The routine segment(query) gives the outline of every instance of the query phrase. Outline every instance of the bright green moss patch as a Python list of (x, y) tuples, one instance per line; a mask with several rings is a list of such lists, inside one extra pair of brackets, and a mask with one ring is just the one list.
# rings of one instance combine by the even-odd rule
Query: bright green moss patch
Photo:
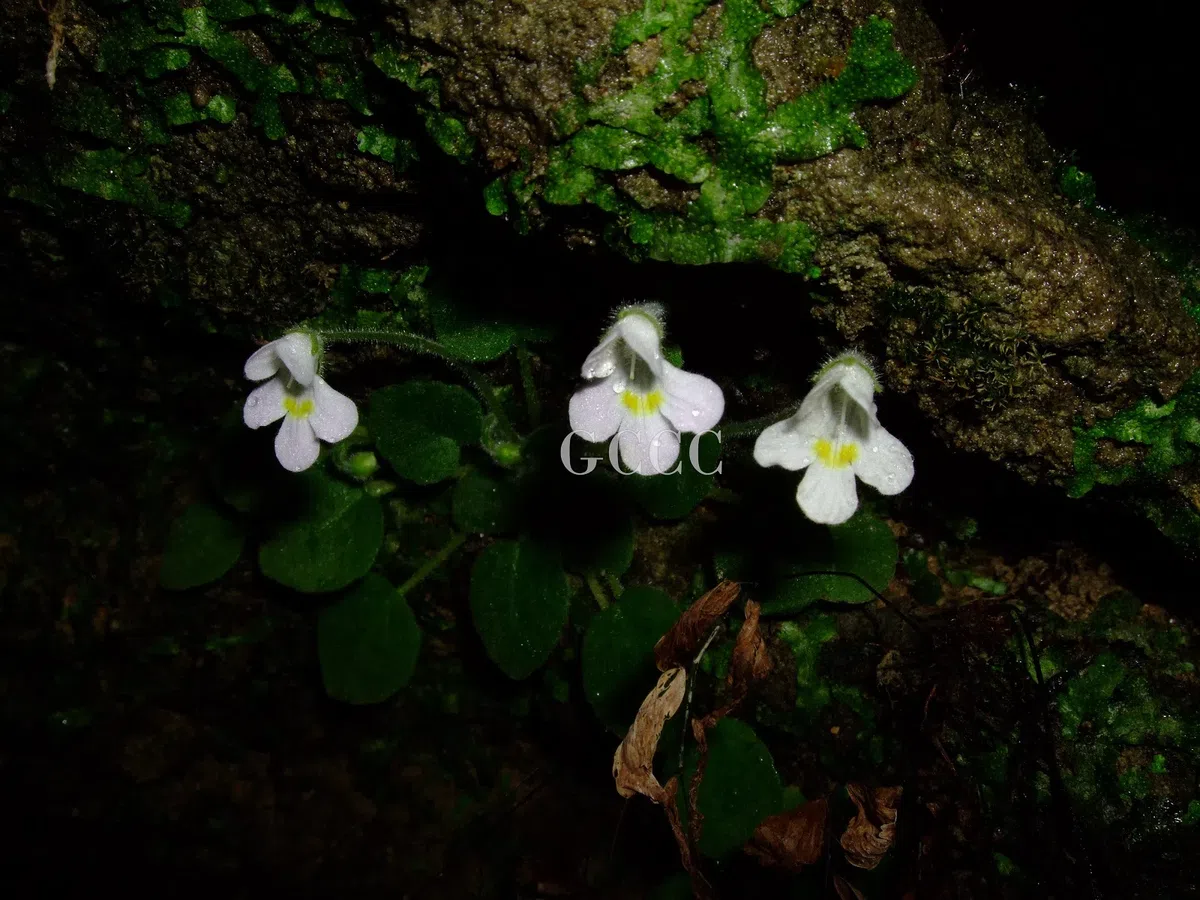
[[(1069, 488), (1072, 497), (1083, 496), (1097, 484), (1119, 484), (1136, 477), (1161, 480), (1177, 467), (1194, 461), (1200, 440), (1200, 374), (1188, 380), (1173, 400), (1159, 406), (1147, 397), (1133, 407), (1087, 429), (1076, 427), (1074, 457), (1076, 475)], [(1100, 452), (1103, 442), (1145, 449), (1140, 453), (1116, 457), (1117, 461), (1107, 462)]]
[[(814, 159), (846, 146), (863, 146), (867, 138), (852, 116), (862, 102), (899, 97), (915, 84), (915, 70), (894, 48), (891, 24), (875, 17), (856, 30), (841, 75), (801, 97), (768, 109), (765, 81), (752, 62), (751, 45), (773, 19), (797, 12), (803, 0), (780, 0), (765, 8), (755, 0), (728, 0), (722, 8), (717, 35), (698, 51), (687, 46), (695, 18), (711, 4), (697, 0), (648, 0), (643, 9), (619, 20), (611, 40), (614, 54), (657, 34), (662, 50), (656, 68), (632, 89), (588, 103), (578, 100), (559, 111), (559, 127), (566, 140), (551, 151), (541, 189), (542, 200), (553, 205), (593, 205), (614, 217), (606, 237), (633, 257), (688, 264), (763, 260), (785, 271), (813, 275), (814, 234), (805, 223), (776, 220), (759, 215), (771, 194), (774, 165)], [(635, 170), (696, 187), (685, 214), (656, 210), (627, 186), (618, 191), (611, 174)], [(487, 195), (489, 212), (501, 214), (530, 202), (502, 196), (497, 181)], [(702, 84), (705, 93), (678, 110), (678, 95), (685, 84)]]
[(380, 35), (375, 34), (376, 49), (372, 57), (374, 64), (387, 76), (404, 84), (420, 96), (418, 108), (422, 115), (427, 132), (441, 150), (451, 156), (464, 161), (474, 153), (476, 142), (462, 120), (442, 110), (438, 79), (423, 74), (421, 62), (408, 56), (401, 51), (383, 41)]
[(1076, 166), (1072, 165), (1064, 168), (1059, 175), (1059, 189), (1068, 199), (1086, 206), (1093, 206), (1096, 201), (1096, 186), (1094, 177)]
[(398, 172), (403, 172), (417, 157), (416, 151), (411, 141), (398, 138), (382, 128), (368, 125), (357, 134), (357, 146), (360, 151), (377, 157), (392, 164)]
[(818, 661), (822, 645), (837, 637), (837, 625), (833, 616), (822, 614), (811, 617), (807, 622), (787, 621), (781, 625), (778, 635), (791, 649), (795, 660), (797, 684), (796, 707), (809, 719), (815, 718), (832, 700), (831, 688), (818, 674)]
[(146, 178), (147, 162), (140, 157), (124, 154), (112, 148), (102, 150), (82, 152), (69, 161), (56, 175), (56, 182), (61, 186), (75, 189), (103, 199), (130, 204), (148, 213), (162, 217), (177, 227), (182, 227), (190, 217), (190, 207), (185, 203), (160, 200)]

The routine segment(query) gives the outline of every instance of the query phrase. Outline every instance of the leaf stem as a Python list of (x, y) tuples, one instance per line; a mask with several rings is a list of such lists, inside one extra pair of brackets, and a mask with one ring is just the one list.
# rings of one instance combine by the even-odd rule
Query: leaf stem
[(405, 596), (444, 563), (449, 557), (466, 539), (466, 535), (460, 533), (454, 535), (435, 555), (428, 560), (396, 590), (401, 597)]
[(783, 413), (778, 413), (756, 419), (723, 424), (719, 428), (722, 438), (737, 439), (752, 436), (757, 434), (770, 425), (783, 420), (794, 414), (796, 409), (792, 408)]
[(533, 377), (531, 355), (523, 345), (516, 348), (518, 362), (529, 422), (531, 428), (535, 429), (540, 425), (541, 411), (540, 400)]
[(608, 608), (609, 602), (602, 586), (596, 576), (589, 574), (585, 579), (590, 590), (599, 607), (602, 611)]

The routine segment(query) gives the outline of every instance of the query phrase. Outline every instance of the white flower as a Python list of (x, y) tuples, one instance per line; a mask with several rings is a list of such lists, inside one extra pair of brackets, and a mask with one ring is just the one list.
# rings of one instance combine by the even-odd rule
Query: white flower
[(598, 443), (616, 435), (620, 457), (626, 467), (642, 475), (669, 473), (680, 453), (680, 432), (702, 433), (715, 427), (722, 415), (725, 403), (720, 388), (708, 378), (683, 371), (662, 358), (662, 310), (656, 303), (624, 308), (582, 366), (582, 375), (593, 382), (574, 393), (569, 404), (569, 417), (572, 430), (585, 440)]
[(911, 453), (878, 423), (873, 395), (879, 388), (873, 371), (862, 357), (850, 351), (822, 367), (798, 412), (789, 419), (770, 426), (759, 435), (754, 448), (754, 459), (762, 466), (778, 465), (793, 471), (808, 468), (797, 490), (797, 502), (807, 518), (822, 524), (838, 524), (850, 519), (857, 507), (856, 477), (886, 495), (898, 494), (910, 484), (914, 473)]
[(247, 360), (244, 371), (246, 378), (255, 381), (271, 379), (253, 390), (243, 407), (244, 424), (256, 429), (284, 419), (275, 441), (275, 454), (285, 469), (295, 472), (303, 471), (315, 462), (319, 454), (319, 439), (333, 444), (347, 437), (358, 425), (358, 412), (353, 401), (333, 389), (317, 374), (319, 345), (314, 335), (295, 331), (262, 347)]

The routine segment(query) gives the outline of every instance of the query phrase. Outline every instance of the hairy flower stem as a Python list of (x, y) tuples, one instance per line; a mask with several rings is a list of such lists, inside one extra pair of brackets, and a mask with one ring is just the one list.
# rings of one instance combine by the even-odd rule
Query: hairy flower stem
[(321, 329), (318, 334), (325, 343), (340, 341), (351, 342), (370, 342), (386, 344), (413, 352), (437, 357), (464, 377), (483, 401), (496, 421), (498, 428), (506, 440), (519, 444), (519, 437), (515, 431), (491, 382), (477, 370), (450, 355), (441, 344), (431, 339), (404, 332), (391, 332), (355, 329)]

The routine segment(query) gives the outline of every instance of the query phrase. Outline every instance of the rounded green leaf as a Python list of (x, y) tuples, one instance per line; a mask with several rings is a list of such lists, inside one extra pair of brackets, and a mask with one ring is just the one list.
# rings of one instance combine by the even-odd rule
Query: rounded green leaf
[(490, 657), (512, 679), (522, 679), (533, 673), (548, 657), (556, 645), (567, 617), (569, 598), (568, 585), (557, 554), (544, 545), (529, 540), (497, 542), (484, 550), (475, 562), (471, 576), (470, 601), (475, 626)]
[[(698, 845), (701, 852), (711, 857), (720, 857), (741, 847), (764, 819), (783, 810), (783, 787), (769, 751), (749, 726), (734, 718), (725, 718), (707, 732), (708, 759), (697, 797), (698, 808), (703, 817), (703, 827)], [(698, 750), (693, 743), (686, 754), (684, 785), (690, 785), (698, 760)], [(678, 797), (681, 819), (687, 820), (687, 790), (680, 790)]]
[(201, 503), (189, 506), (171, 525), (163, 555), (159, 578), (161, 586), (173, 590), (181, 590), (206, 584), (219, 578), (231, 568), (240, 556), (245, 538), (243, 524), (228, 517), (210, 505)]
[(464, 531), (491, 535), (507, 533), (515, 530), (519, 516), (519, 497), (517, 489), (511, 480), (492, 477), (479, 471), (471, 471), (455, 485), (452, 501), (453, 516), (456, 524)]
[(259, 549), (259, 566), (266, 576), (286, 586), (302, 592), (323, 592), (339, 590), (365, 574), (373, 564), (383, 538), (383, 512), (379, 501), (362, 490), (333, 479), (318, 470), (311, 470), (296, 478), (290, 508), (279, 511), (279, 524), (272, 535)]
[(582, 656), (582, 677), (586, 694), (600, 720), (619, 734), (624, 734), (633, 720), (646, 694), (658, 675), (654, 659), (654, 646), (679, 617), (680, 611), (668, 595), (658, 589), (647, 587), (634, 587), (625, 591), (618, 601), (593, 617), (584, 641)]
[(338, 602), (322, 611), (318, 623), (318, 652), (325, 689), (332, 698), (353, 704), (371, 704), (386, 700), (407, 684), (413, 673), (420, 648), (421, 636), (414, 616), (407, 602), (386, 579), (371, 572)]
[(479, 443), (482, 426), (482, 413), (478, 400), (463, 387), (432, 381), (413, 381), (398, 385), (393, 385), (374, 392), (370, 399), (368, 427), (375, 440), (377, 448), (398, 474), (420, 484), (432, 484), (453, 476), (459, 466), (460, 446)]
[(898, 546), (892, 531), (884, 521), (867, 512), (861, 511), (846, 523), (826, 528), (814, 527), (800, 546), (804, 547), (802, 560), (788, 567), (787, 577), (780, 582), (770, 602), (764, 604), (763, 612), (775, 614), (799, 610), (818, 600), (848, 603), (867, 603), (875, 596), (856, 579), (839, 575), (796, 576), (808, 571), (836, 571), (856, 574), (881, 593), (885, 590), (893, 577), (898, 561)]
[(434, 290), (429, 301), (429, 309), (438, 341), (451, 356), (473, 362), (487, 362), (500, 357), (518, 342), (525, 343), (547, 340), (549, 336), (545, 329), (497, 315), (497, 307), (493, 305), (487, 309), (473, 307), (449, 300), (443, 293)]
[[(714, 476), (706, 473), (715, 473), (720, 455), (720, 443), (714, 434), (695, 436), (684, 433), (681, 448), (679, 473), (649, 476), (632, 475), (624, 476), (623, 480), (633, 498), (648, 514), (657, 519), (670, 520), (683, 518), (705, 499), (712, 488)], [(694, 441), (700, 441), (695, 454), (700, 464), (699, 470), (693, 466), (689, 449)]]

